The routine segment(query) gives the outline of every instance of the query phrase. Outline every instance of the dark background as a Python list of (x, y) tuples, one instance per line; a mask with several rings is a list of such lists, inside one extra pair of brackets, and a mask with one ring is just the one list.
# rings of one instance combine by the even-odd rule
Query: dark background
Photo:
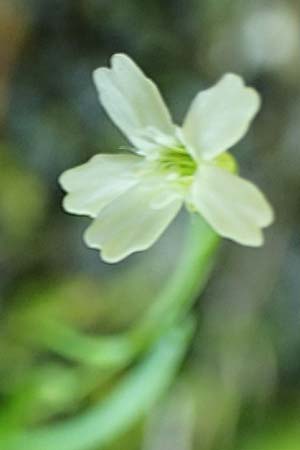
[(117, 151), (126, 141), (105, 115), (98, 102), (90, 74), (96, 67), (106, 65), (114, 52), (124, 52), (130, 55), (159, 86), (176, 121), (180, 123), (191, 100), (198, 91), (215, 83), (224, 72), (237, 72), (262, 94), (262, 108), (249, 133), (232, 151), (239, 161), (241, 173), (259, 185), (276, 209), (276, 222), (266, 233), (266, 246), (255, 250), (224, 242), (210, 281), (195, 310), (198, 331), (180, 375), (161, 405), (121, 438), (117, 437), (110, 449), (181, 450), (239, 449), (260, 450), (295, 450), (299, 449), (300, 297), (300, 88), (300, 9), (298, 1), (166, 0), (113, 0), (1, 0), (0, 7), (0, 275), (1, 328), (0, 335), (0, 429), (6, 430), (58, 421), (97, 399), (99, 389), (94, 378), (72, 371), (68, 362), (48, 351), (40, 336), (43, 320), (53, 317), (86, 333), (111, 332), (125, 329), (141, 315), (164, 280), (176, 265), (186, 221), (184, 212), (152, 249), (113, 266), (102, 263), (96, 252), (85, 247), (80, 236), (90, 220), (65, 214), (61, 207), (62, 193), (56, 180), (63, 170), (86, 161), (94, 153)]

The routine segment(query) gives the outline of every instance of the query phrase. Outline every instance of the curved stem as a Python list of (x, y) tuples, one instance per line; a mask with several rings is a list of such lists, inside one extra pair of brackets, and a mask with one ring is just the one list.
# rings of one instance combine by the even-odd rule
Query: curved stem
[(133, 369), (125, 376), (111, 393), (103, 401), (76, 417), (66, 420), (60, 424), (45, 426), (33, 431), (26, 431), (7, 436), (2, 436), (1, 441), (5, 450), (84, 450), (88, 448), (103, 447), (143, 416), (160, 397), (171, 382), (185, 354), (193, 329), (193, 323), (185, 320), (181, 325), (170, 329), (156, 344), (149, 354)]
[(219, 241), (218, 237), (212, 230), (198, 215), (194, 214), (190, 218), (186, 242), (182, 254), (179, 258), (177, 267), (149, 310), (133, 328), (126, 332), (119, 335), (94, 337), (84, 335), (76, 330), (60, 323), (50, 320), (42, 324), (37, 335), (38, 341), (51, 350), (75, 361), (105, 369), (116, 370), (125, 366), (140, 352), (150, 345), (168, 328), (177, 321), (184, 317), (196, 297), (204, 286), (210, 272)]
[(219, 240), (215, 233), (197, 216), (191, 218), (187, 241), (175, 271), (148, 312), (135, 327), (124, 334), (97, 338), (83, 336), (74, 330), (66, 328), (62, 325), (50, 321), (43, 341), (48, 347), (74, 360), (95, 366), (102, 369), (118, 370), (127, 365), (139, 354), (146, 351), (146, 356), (133, 368), (128, 371), (107, 398), (80, 415), (53, 426), (41, 427), (32, 431), (25, 431), (6, 438), (5, 450), (55, 450), (59, 448), (66, 450), (84, 450), (89, 447), (105, 445), (125, 430), (146, 412), (159, 397), (173, 379), (190, 341), (192, 327), (186, 316), (195, 298), (204, 285), (210, 272)]
[(156, 299), (152, 307), (145, 316), (130, 333), (131, 337), (138, 340), (147, 342), (152, 339), (176, 321), (185, 315), (191, 307), (195, 299), (205, 285), (214, 262), (214, 258), (220, 239), (212, 229), (201, 219), (199, 215), (194, 214), (190, 216), (190, 220), (188, 233), (183, 253), (179, 259), (177, 268), (166, 285)]

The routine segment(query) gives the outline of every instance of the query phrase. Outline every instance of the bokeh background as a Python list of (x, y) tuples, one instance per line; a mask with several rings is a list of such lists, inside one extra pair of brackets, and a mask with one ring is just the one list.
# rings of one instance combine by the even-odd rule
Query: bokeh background
[(105, 448), (127, 450), (296, 450), (300, 448), (300, 73), (300, 6), (298, 0), (277, 1), (207, 0), (0, 0), (0, 283), (1, 319), (0, 342), (0, 447), (4, 435), (23, 428), (36, 428), (44, 424), (57, 424), (99, 402), (123, 374), (108, 379), (91, 361), (74, 362), (64, 356), (64, 331), (71, 329), (86, 337), (125, 330), (140, 318), (178, 262), (187, 219), (184, 212), (152, 249), (113, 266), (101, 262), (97, 252), (84, 247), (81, 236), (90, 220), (65, 214), (61, 207), (62, 193), (57, 182), (58, 175), (67, 168), (80, 164), (96, 153), (117, 151), (126, 142), (117, 129), (112, 125), (99, 105), (91, 77), (92, 70), (107, 63), (114, 52), (126, 52), (157, 82), (176, 120), (180, 123), (191, 100), (198, 91), (212, 85), (226, 71), (238, 72), (262, 94), (262, 108), (246, 138), (233, 149), (242, 173), (261, 187), (276, 209), (276, 222), (266, 233), (265, 247), (254, 250), (224, 241), (209, 281), (193, 311), (198, 324), (191, 347), (177, 376), (158, 404), (113, 439)]

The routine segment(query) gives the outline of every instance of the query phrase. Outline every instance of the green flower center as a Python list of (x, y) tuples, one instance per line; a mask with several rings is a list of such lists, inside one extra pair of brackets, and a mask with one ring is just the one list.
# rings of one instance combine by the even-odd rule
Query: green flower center
[(195, 172), (197, 168), (197, 163), (186, 150), (184, 147), (178, 147), (174, 148), (166, 149), (160, 154), (159, 162), (161, 169), (166, 172), (170, 173), (174, 173), (182, 177), (188, 177), (192, 176)]
[[(198, 167), (202, 164), (201, 160), (197, 161), (191, 156), (183, 146), (177, 146), (179, 147), (165, 149), (161, 152), (158, 160), (160, 169), (167, 174), (173, 174), (179, 178), (183, 182), (191, 181)], [(235, 158), (227, 152), (224, 152), (209, 162), (210, 163), (226, 170), (232, 173), (237, 173), (237, 166)]]

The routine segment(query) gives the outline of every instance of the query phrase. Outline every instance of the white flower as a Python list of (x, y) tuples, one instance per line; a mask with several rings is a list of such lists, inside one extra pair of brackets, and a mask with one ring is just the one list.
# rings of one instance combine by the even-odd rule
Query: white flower
[(273, 212), (265, 197), (254, 185), (235, 174), (235, 160), (225, 151), (242, 138), (261, 103), (255, 90), (245, 86), (241, 78), (233, 74), (226, 74), (215, 86), (200, 93), (194, 99), (181, 128), (175, 126), (155, 84), (147, 78), (132, 60), (124, 54), (117, 54), (112, 57), (112, 68), (99, 68), (94, 73), (94, 79), (101, 102), (110, 117), (126, 136), (133, 146), (133, 154), (121, 154), (117, 155), (99, 154), (90, 159), (87, 163), (64, 172), (60, 178), (60, 183), (67, 194), (64, 199), (64, 208), (70, 213), (87, 215), (95, 219), (84, 235), (86, 245), (102, 250), (102, 258), (108, 262), (117, 262), (134, 252), (146, 249), (157, 240), (185, 203), (191, 210), (199, 212), (217, 233), (244, 245), (259, 246), (263, 243), (262, 228), (267, 226), (273, 221)]

